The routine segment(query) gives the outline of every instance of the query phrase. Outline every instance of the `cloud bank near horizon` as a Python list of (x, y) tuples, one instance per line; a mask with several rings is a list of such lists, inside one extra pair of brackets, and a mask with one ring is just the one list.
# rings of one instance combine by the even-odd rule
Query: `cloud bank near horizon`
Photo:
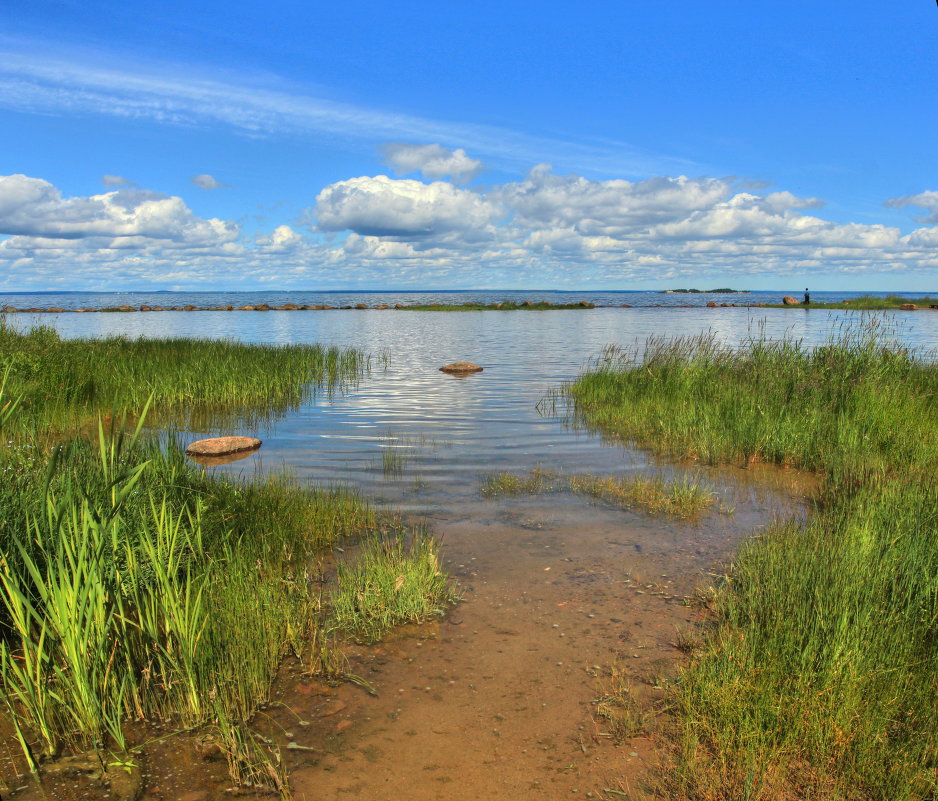
[(182, 199), (134, 187), (122, 179), (105, 182), (114, 188), (99, 195), (66, 197), (47, 179), (22, 175), (0, 176), (0, 245), (1, 287), (85, 288), (183, 285), (187, 288), (268, 285), (280, 287), (429, 286), (448, 287), (511, 286), (555, 287), (628, 285), (635, 282), (709, 278), (738, 280), (759, 275), (928, 271), (938, 264), (938, 190), (886, 200), (885, 206), (925, 208), (924, 225), (906, 234), (894, 226), (853, 222), (835, 223), (814, 214), (824, 202), (785, 191), (757, 192), (730, 179), (661, 176), (640, 180), (592, 180), (576, 175), (557, 175), (546, 163), (533, 167), (524, 179), (481, 188), (462, 185), (482, 165), (464, 152), (436, 145), (390, 145), (388, 159), (403, 171), (446, 180), (361, 176), (335, 182), (317, 192), (301, 224), (278, 224), (272, 231), (249, 235), (238, 222), (197, 216)]

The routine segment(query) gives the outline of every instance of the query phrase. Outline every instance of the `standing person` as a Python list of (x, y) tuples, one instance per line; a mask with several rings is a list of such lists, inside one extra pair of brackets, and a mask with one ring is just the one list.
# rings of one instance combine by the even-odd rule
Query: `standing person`
[(804, 298), (804, 302), (803, 300), (804, 305), (809, 305), (811, 301), (810, 300), (810, 296), (808, 288), (806, 288), (805, 291)]

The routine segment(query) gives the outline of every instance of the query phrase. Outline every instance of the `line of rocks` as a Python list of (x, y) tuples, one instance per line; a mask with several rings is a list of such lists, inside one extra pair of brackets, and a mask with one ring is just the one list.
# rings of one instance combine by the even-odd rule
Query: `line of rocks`
[[(302, 305), (290, 303), (273, 306), (263, 303), (261, 304), (236, 306), (231, 304), (205, 307), (189, 304), (177, 306), (144, 305), (138, 306), (124, 305), (112, 307), (94, 307), (67, 309), (58, 307), (40, 308), (36, 307), (24, 308), (5, 306), (0, 309), (1, 313), (87, 313), (91, 312), (108, 313), (178, 311), (192, 312), (197, 311), (295, 311), (318, 310), (384, 310), (393, 309), (400, 310), (410, 308), (398, 302), (392, 306), (388, 304), (370, 305), (363, 303), (353, 305), (335, 306), (327, 304), (312, 304)], [(584, 308), (596, 308), (595, 304), (588, 301), (581, 301), (578, 305)], [(529, 300), (519, 304), (522, 308), (538, 305)], [(447, 304), (437, 303), (424, 304), (431, 307), (446, 308)], [(499, 308), (502, 304), (492, 304), (492, 308)], [(540, 305), (552, 306), (550, 302), (544, 302)]]

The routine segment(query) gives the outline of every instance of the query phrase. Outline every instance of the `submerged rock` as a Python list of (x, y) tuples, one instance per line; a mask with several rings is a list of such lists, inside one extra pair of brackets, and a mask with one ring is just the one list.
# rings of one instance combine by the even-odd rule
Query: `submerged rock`
[(442, 372), (452, 374), (466, 374), (483, 371), (484, 368), (473, 363), (464, 361), (448, 364), (438, 369)]
[(191, 443), (186, 449), (187, 455), (210, 456), (225, 456), (238, 453), (252, 451), (258, 449), (263, 442), (259, 439), (241, 436), (223, 437), (208, 438)]
[(801, 305), (799, 301), (795, 298), (791, 296), (786, 296), (782, 298), (782, 303), (787, 306)]

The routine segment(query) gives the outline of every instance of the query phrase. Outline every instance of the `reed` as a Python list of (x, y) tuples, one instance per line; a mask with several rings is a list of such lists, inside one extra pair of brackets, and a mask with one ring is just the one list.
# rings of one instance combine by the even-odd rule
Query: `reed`
[(151, 422), (172, 420), (186, 427), (257, 422), (297, 406), (312, 393), (337, 391), (355, 383), (371, 367), (368, 358), (358, 351), (311, 345), (255, 345), (222, 340), (178, 339), (129, 339), (121, 337), (64, 340), (50, 327), (37, 327), (22, 332), (0, 316), (0, 367), (7, 376), (6, 393), (19, 401), (20, 409), (9, 432), (16, 434), (38, 429), (71, 429), (99, 415), (141, 409), (150, 398), (158, 418), (151, 415)]
[(823, 486), (808, 521), (783, 521), (742, 547), (712, 605), (712, 623), (703, 645), (694, 653), (675, 690), (677, 756), (667, 782), (667, 793), (693, 799), (872, 798), (892, 801), (935, 798), (938, 793), (938, 595), (934, 579), (938, 574), (938, 429), (938, 369), (924, 355), (896, 345), (883, 325), (869, 320), (861, 327), (841, 329), (822, 347), (752, 336), (737, 349), (720, 345), (714, 337), (651, 341), (637, 351), (609, 350), (566, 391), (581, 423), (664, 453), (719, 463), (769, 462), (818, 471)]

